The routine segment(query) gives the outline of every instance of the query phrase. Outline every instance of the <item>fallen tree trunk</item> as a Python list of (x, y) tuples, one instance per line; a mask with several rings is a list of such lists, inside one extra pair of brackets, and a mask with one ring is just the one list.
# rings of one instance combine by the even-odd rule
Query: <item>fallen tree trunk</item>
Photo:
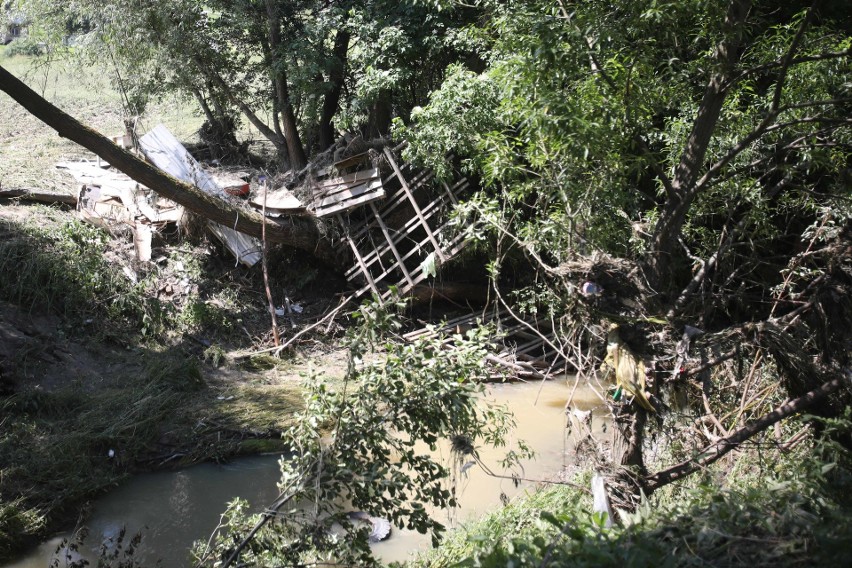
[(77, 197), (73, 195), (65, 193), (39, 190), (26, 188), (11, 188), (9, 189), (0, 189), (0, 199), (17, 199), (51, 204), (58, 203), (74, 206), (77, 204)]
[[(121, 148), (99, 133), (81, 123), (46, 100), (0, 65), (0, 89), (21, 105), (34, 116), (55, 130), (60, 136), (76, 142), (102, 158), (137, 182), (148, 187), (163, 197), (170, 199), (196, 214), (251, 236), (261, 237), (263, 229), (263, 219), (257, 212), (241, 209), (206, 193), (165, 173), (131, 153)], [(327, 238), (323, 237), (317, 225), (313, 220), (296, 217), (287, 217), (280, 221), (271, 219), (266, 220), (266, 238), (268, 242), (278, 243), (302, 250), (327, 263), (337, 265), (345, 261), (335, 249)]]

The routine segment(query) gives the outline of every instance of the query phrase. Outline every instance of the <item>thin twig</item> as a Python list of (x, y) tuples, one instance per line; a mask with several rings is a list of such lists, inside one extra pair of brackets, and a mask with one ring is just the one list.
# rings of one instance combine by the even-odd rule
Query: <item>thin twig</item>
[(303, 329), (281, 345), (260, 350), (235, 355), (231, 356), (236, 360), (243, 359), (267, 353), (276, 352), (276, 356), (282, 351), (294, 343), (295, 341), (308, 332), (334, 319), (343, 308), (351, 302), (355, 298), (357, 294), (353, 294), (342, 299), (338, 307), (327, 314), (322, 318), (313, 324)]
[(279, 346), (280, 341), (274, 303), (271, 291), (269, 284), (267, 254), (266, 227), (267, 184), (266, 180), (264, 180), (263, 187), (262, 220), (262, 236), (261, 240), (262, 260), (262, 267), (263, 277), (267, 299), (269, 304), (269, 308), (272, 326), (273, 336), (275, 347)]

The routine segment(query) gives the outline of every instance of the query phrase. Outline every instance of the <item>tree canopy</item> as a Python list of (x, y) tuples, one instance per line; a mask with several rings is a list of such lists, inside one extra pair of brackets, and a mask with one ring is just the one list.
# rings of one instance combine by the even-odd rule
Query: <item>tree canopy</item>
[(366, 136), (386, 135), (393, 116), (406, 116), (412, 107), (425, 102), (429, 92), (440, 85), (447, 64), (463, 59), (470, 52), (462, 36), (467, 9), (441, 10), (397, 2), (352, 0), (330, 2), (273, 0), (146, 2), (125, 3), (108, 0), (61, 1), (27, 0), (26, 4), (42, 37), (58, 49), (68, 43), (67, 29), (77, 30), (72, 42), (78, 54), (111, 63), (119, 87), (125, 92), (128, 114), (142, 113), (149, 98), (174, 92), (196, 100), (207, 118), (210, 135), (231, 138), (239, 120), (246, 119), (278, 149), (282, 164), (302, 169), (310, 153), (327, 149), (335, 140), (337, 129), (360, 130)]
[[(483, 54), (489, 65), (482, 74), (457, 66), (426, 107), (415, 111), (411, 126), (401, 130), (411, 138), (413, 153), (433, 162), (452, 150), (462, 150), (492, 190), (482, 196), (477, 210), (494, 212), (494, 226), (511, 217), (513, 234), (536, 256), (554, 267), (578, 251), (599, 249), (647, 261), (650, 277), (661, 292), (673, 292), (693, 262), (708, 262), (708, 272), (723, 262), (743, 274), (756, 268), (743, 258), (760, 259), (781, 240), (820, 220), (824, 208), (830, 208), (841, 226), (849, 213), (850, 18), (839, 3), (798, 3), (724, 2), (633, 2), (481, 2), (488, 19), (480, 35), (490, 38)], [(738, 246), (748, 238), (749, 253)]]
[[(276, 147), (281, 166), (301, 170), (311, 156), (330, 147), (339, 132), (407, 141), (408, 157), (446, 176), (454, 160), (480, 182), (480, 190), (458, 208), (456, 225), (486, 249), (495, 294), (500, 298), (508, 280), (519, 312), (546, 314), (553, 322), (566, 359), (580, 373), (596, 374), (608, 325), (621, 343), (647, 346), (663, 336), (667, 351), (652, 353), (657, 363), (671, 360), (665, 371), (648, 371), (665, 388), (692, 389), (692, 400), (653, 402), (658, 425), (648, 424), (649, 412), (628, 403), (627, 446), (615, 465), (624, 467), (624, 506), (712, 463), (771, 426), (807, 410), (836, 418), (847, 403), (852, 333), (852, 190), (852, 15), (841, 1), (653, 0), (630, 2), (547, 0), (413, 0), (393, 3), (380, 0), (196, 0), (119, 2), (115, 0), (27, 0), (26, 6), (58, 47), (69, 29), (81, 32), (78, 53), (110, 61), (131, 113), (142, 112), (146, 98), (168, 92), (194, 98), (207, 118), (207, 129), (220, 140), (232, 137), (239, 120), (248, 120)], [(360, 505), (374, 499), (382, 513), (422, 529), (440, 529), (407, 501), (368, 493), (367, 485), (400, 475), (388, 452), (399, 451), (425, 482), (419, 490), (399, 482), (417, 503), (453, 501), (435, 481), (442, 472), (409, 452), (414, 437), (452, 436), (467, 428), (480, 437), (495, 437), (469, 405), (480, 346), (474, 341), (448, 367), (432, 345), (415, 354), (397, 344), (387, 345), (386, 369), (354, 365), (364, 347), (356, 344), (349, 379), (361, 396), (385, 399), (382, 409), (312, 386), (304, 425), (291, 431), (293, 445), (304, 444), (305, 453), (286, 473), (305, 498), (350, 497)], [(304, 525), (285, 522), (261, 533), (268, 546), (246, 552), (255, 561), (274, 547), (287, 548), (289, 562), (335, 557), (326, 528), (343, 517), (333, 506)], [(581, 291), (579, 263), (592, 257), (609, 259), (602, 274), (642, 290), (637, 308), (600, 306)], [(646, 428), (668, 429), (679, 462), (649, 474), (642, 453)], [(406, 442), (382, 434), (365, 442), (345, 427), (384, 419), (392, 415)], [(707, 332), (701, 368), (688, 370), (679, 366), (695, 335)], [(236, 532), (219, 541), (215, 560), (233, 560), (247, 543)], [(301, 483), (299, 468), (314, 469), (326, 454), (336, 462), (319, 473), (327, 488)], [(678, 422), (674, 407), (701, 422), (702, 452), (685, 441), (699, 426)], [(738, 367), (722, 374), (727, 384), (714, 391), (709, 371), (735, 359)], [(362, 541), (343, 558), (370, 561)], [(333, 441), (322, 440), (319, 423), (335, 425)], [(242, 531), (252, 525), (234, 511), (231, 525)], [(370, 473), (367, 455), (378, 454), (378, 472)], [(430, 399), (422, 384), (431, 385), (442, 397)], [(406, 404), (407, 391), (422, 407)]]

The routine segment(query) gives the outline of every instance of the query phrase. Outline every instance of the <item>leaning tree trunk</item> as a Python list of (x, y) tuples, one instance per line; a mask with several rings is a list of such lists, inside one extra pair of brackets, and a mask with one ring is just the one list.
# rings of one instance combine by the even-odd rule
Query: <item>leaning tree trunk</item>
[(335, 140), (332, 120), (337, 111), (344, 84), (346, 62), (350, 38), (349, 31), (341, 29), (336, 34), (332, 60), (328, 74), (328, 82), (331, 89), (325, 94), (319, 126), (319, 142), (321, 151), (325, 150), (331, 146)]
[(67, 138), (90, 150), (139, 183), (148, 187), (163, 197), (170, 199), (199, 215), (252, 236), (260, 237), (266, 222), (266, 240), (300, 249), (330, 264), (338, 264), (343, 261), (328, 239), (322, 236), (317, 226), (312, 220), (290, 216), (281, 222), (265, 219), (254, 211), (238, 208), (222, 200), (207, 194), (196, 187), (176, 179), (116, 145), (99, 133), (76, 120), (47, 101), (2, 67), (0, 67), (0, 89), (37, 118), (55, 130), (62, 137)]
[(284, 136), (286, 141), (291, 168), (297, 171), (302, 170), (307, 164), (307, 157), (299, 133), (287, 82), (287, 76), (282, 63), (274, 59), (281, 57), (281, 24), (276, 3), (272, 0), (267, 0), (266, 4), (269, 29), (269, 43), (271, 63), (270, 69)]
[(667, 199), (654, 230), (649, 273), (654, 285), (659, 289), (668, 276), (672, 256), (689, 209), (697, 196), (696, 183), (704, 166), (705, 157), (728, 91), (731, 76), (740, 57), (740, 45), (743, 27), (751, 5), (750, 0), (732, 0), (727, 13), (724, 28), (724, 36), (716, 48), (717, 68), (712, 74), (698, 109), (692, 129), (675, 170), (674, 178), (667, 191)]
[(620, 466), (635, 468), (637, 472), (642, 474), (646, 472), (643, 453), (644, 433), (647, 420), (647, 411), (634, 405), (622, 405), (615, 413), (613, 421), (613, 432), (612, 453), (613, 463)]

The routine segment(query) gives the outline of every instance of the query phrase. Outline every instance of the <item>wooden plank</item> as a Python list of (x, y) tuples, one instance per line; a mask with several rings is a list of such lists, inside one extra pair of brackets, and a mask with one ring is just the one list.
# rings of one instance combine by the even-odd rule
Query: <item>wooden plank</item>
[[(395, 192), (391, 200), (389, 200), (379, 212), (386, 217), (390, 216), (401, 204), (407, 202), (407, 198), (404, 192)], [(368, 231), (371, 225), (370, 219), (368, 219), (351, 227), (352, 236), (356, 240)], [(427, 177), (419, 182), (412, 180), (410, 187), (414, 190), (418, 189), (433, 177), (435, 173), (425, 169), (422, 173)], [(387, 185), (393, 179), (398, 179), (395, 173), (385, 180), (382, 184)]]
[[(393, 196), (380, 211), (385, 217), (389, 216), (399, 205), (406, 202), (406, 196), (404, 192), (393, 192)], [(363, 234), (370, 228), (370, 220), (368, 219), (350, 228), (354, 239), (358, 239)], [(398, 181), (395, 171), (383, 180), (383, 185), (387, 186), (394, 180)], [(426, 175), (433, 173), (425, 169), (422, 173)], [(406, 169), (413, 169), (407, 164), (403, 167)], [(412, 184), (416, 184), (413, 178)]]
[[(403, 227), (398, 230), (397, 234), (393, 239), (394, 246), (404, 239), (410, 238), (410, 233), (420, 222), (419, 218), (413, 217), (406, 222)], [(437, 207), (437, 202), (434, 202), (423, 211), (426, 219), (428, 220), (441, 210)], [(375, 261), (375, 250), (365, 256), (365, 260), (369, 266)], [(352, 271), (351, 267), (346, 273), (347, 277), (349, 276)]]
[(363, 152), (338, 161), (333, 164), (334, 169), (340, 171), (359, 164), (366, 165), (370, 163), (370, 157), (369, 152)]
[[(269, 192), (267, 195), (266, 209), (283, 211), (292, 210), (304, 210), (305, 206), (301, 202), (295, 195), (285, 187)], [(255, 197), (249, 201), (250, 205), (259, 210), (263, 208), (263, 202), (261, 197)]]
[(544, 343), (543, 339), (539, 338), (539, 339), (519, 344), (513, 346), (507, 345), (505, 350), (501, 351), (502, 354), (526, 354), (541, 347)]
[[(123, 221), (127, 219), (132, 219), (141, 215), (132, 190), (127, 187), (91, 184), (83, 184), (78, 195), (78, 210), (86, 210), (96, 215), (102, 215), (108, 220)], [(123, 207), (126, 211), (122, 213), (110, 209), (116, 207)], [(99, 207), (103, 205), (107, 207)]]
[[(392, 199), (388, 201), (384, 208), (380, 209), (380, 213), (386, 217), (390, 215), (400, 204), (407, 202), (406, 196), (404, 192), (397, 192)], [(353, 236), (354, 240), (359, 238), (368, 231), (371, 225), (369, 219), (352, 227)], [(457, 196), (469, 186), (468, 181), (465, 179), (454, 186)], [(410, 186), (414, 189), (418, 188), (429, 181), (434, 177), (434, 173), (428, 171), (429, 177), (418, 184)], [(415, 216), (410, 222), (411, 225), (418, 221)], [(426, 213), (426, 209), (424, 209), (424, 214)]]
[[(361, 250), (355, 240), (367, 235), (372, 227), (379, 227), (385, 240), (385, 246), (372, 246), (369, 252), (360, 256), (357, 263), (346, 272), (346, 276), (350, 281), (358, 274), (369, 274), (375, 282), (380, 282), (395, 270), (399, 270), (403, 278), (395, 284), (401, 292), (405, 293), (427, 278), (425, 274), (406, 263), (415, 254), (432, 250), (440, 262), (446, 262), (450, 256), (439, 245), (437, 235), (444, 227), (433, 230), (428, 221), (439, 212), (445, 211), (449, 203), (459, 203), (454, 194), (468, 187), (468, 181), (463, 178), (451, 187), (444, 182), (442, 185), (447, 195), (441, 195), (421, 209), (414, 196), (412, 188), (422, 187), (434, 177), (434, 172), (422, 170), (415, 174), (415, 181), (408, 183), (393, 155), (385, 148), (385, 154), (394, 171), (395, 179), (399, 182), (401, 190), (381, 209), (371, 204), (373, 215), (348, 233), (347, 242), (351, 248)], [(415, 213), (396, 234), (392, 234), (382, 217), (385, 212), (390, 213), (407, 201)], [(411, 239), (411, 234), (421, 226), (427, 237), (402, 256), (396, 246), (405, 239)], [(389, 252), (397, 261), (386, 267), (383, 259)], [(452, 247), (459, 250), (463, 245), (458, 237), (451, 242)], [(374, 276), (370, 268), (378, 263), (380, 274)], [(317, 215), (324, 214), (318, 209)], [(411, 169), (407, 163), (404, 168)], [(390, 294), (386, 292), (382, 297)]]
[[(358, 264), (361, 268), (362, 274), (368, 282), (369, 287), (375, 294), (378, 298), (382, 298), (379, 292), (375, 281), (364, 263), (359, 250), (352, 239), (351, 239), (347, 233), (345, 237), (349, 243)], [(338, 215), (338, 222), (342, 223), (341, 215)], [(359, 297), (363, 293), (363, 289), (358, 292)]]
[(349, 200), (314, 212), (317, 217), (323, 217), (331, 214), (340, 212), (368, 202), (384, 198), (386, 193), (382, 187), (376, 190), (363, 195), (355, 199)]
[[(413, 255), (420, 252), (420, 246), (417, 246), (410, 251), (402, 257), (402, 261), (404, 262), (410, 258)], [(380, 281), (386, 277), (392, 270), (395, 267), (393, 266), (389, 269), (385, 269), (377, 278), (376, 276), (376, 281)], [(424, 278), (418, 277), (414, 277), (414, 285), (420, 282)], [(375, 259), (369, 263), (365, 263), (365, 265), (369, 265), (374, 263)], [(422, 277), (422, 270), (420, 275)]]
[(60, 162), (56, 164), (57, 168), (67, 170), (79, 183), (89, 185), (97, 185), (103, 187), (108, 187), (123, 191), (134, 191), (138, 188), (138, 184), (128, 176), (122, 173), (103, 169), (99, 167), (93, 162)]
[(321, 189), (333, 188), (335, 186), (347, 186), (380, 177), (379, 169), (374, 168), (372, 169), (359, 171), (339, 177), (314, 180), (312, 184), (312, 189), (315, 193), (319, 193)]
[(77, 205), (77, 197), (66, 193), (24, 188), (9, 189), (0, 189), (0, 198), (7, 199), (17, 199), (51, 204), (56, 203), (60, 203), (70, 205)]
[(393, 240), (386, 225), (385, 224), (374, 203), (370, 203), (371, 210), (380, 226), (389, 248), (398, 262), (399, 267), (408, 283), (414, 287), (414, 283), (410, 274), (401, 258), (399, 253), (394, 245)]
[(348, 199), (362, 195), (367, 192), (376, 190), (382, 188), (381, 180), (369, 180), (358, 185), (347, 186), (345, 189), (334, 193), (312, 203), (309, 207), (316, 211), (328, 206), (336, 204)]
[(459, 202), (455, 195), (449, 186), (445, 181), (442, 181), (441, 184), (444, 189), (446, 194), (455, 207)]
[[(383, 253), (387, 252), (386, 247), (379, 250), (374, 250), (364, 257), (365, 262), (367, 266), (371, 266), (377, 262)], [(415, 254), (426, 250), (425, 246), (429, 241), (428, 237), (420, 242), (401, 258), (404, 261), (408, 259)], [(410, 234), (400, 234), (394, 238), (394, 242), (396, 243), (405, 238), (410, 238)], [(354, 276), (353, 268), (350, 268), (345, 274), (345, 275), (350, 281)], [(451, 255), (446, 258), (451, 258)]]
[(179, 206), (167, 209), (158, 209), (156, 212), (156, 218), (148, 218), (153, 222), (157, 223), (180, 222), (183, 218), (185, 211), (183, 207)]
[(137, 260), (141, 262), (146, 262), (151, 260), (152, 250), (151, 251), (152, 239), (152, 227), (148, 224), (136, 220), (133, 227), (134, 245)]

